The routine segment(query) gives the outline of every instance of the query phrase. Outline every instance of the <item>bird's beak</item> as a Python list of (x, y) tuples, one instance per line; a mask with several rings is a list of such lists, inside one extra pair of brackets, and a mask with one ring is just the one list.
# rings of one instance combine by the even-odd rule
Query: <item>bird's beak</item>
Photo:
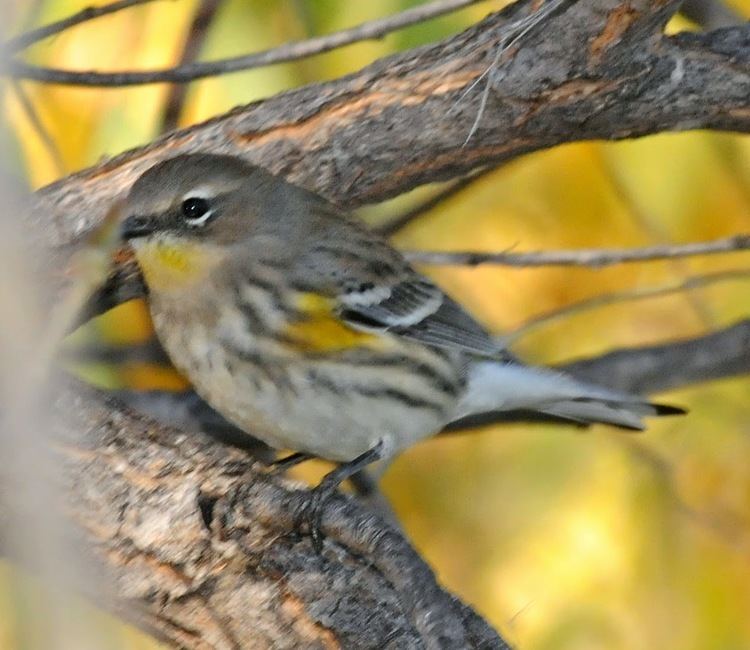
[(122, 240), (127, 240), (145, 236), (151, 234), (154, 230), (154, 221), (150, 217), (133, 215), (126, 218), (121, 224), (120, 235)]

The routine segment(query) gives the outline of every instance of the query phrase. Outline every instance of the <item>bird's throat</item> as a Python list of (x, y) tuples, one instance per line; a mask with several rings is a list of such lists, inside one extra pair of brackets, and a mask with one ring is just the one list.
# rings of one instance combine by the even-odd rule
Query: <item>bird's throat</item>
[(166, 292), (185, 289), (205, 281), (208, 274), (222, 261), (224, 257), (219, 249), (210, 245), (165, 239), (156, 240), (137, 240), (133, 242), (136, 257), (149, 290)]

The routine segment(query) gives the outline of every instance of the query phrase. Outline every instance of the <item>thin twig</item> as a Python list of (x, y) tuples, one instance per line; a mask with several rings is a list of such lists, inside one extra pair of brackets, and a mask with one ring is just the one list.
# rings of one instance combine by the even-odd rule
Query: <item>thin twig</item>
[(7, 53), (16, 53), (36, 43), (82, 23), (138, 5), (155, 1), (153, 0), (118, 0), (99, 7), (88, 7), (64, 19), (21, 34), (7, 41), (2, 47)]
[(388, 237), (392, 236), (402, 229), (433, 209), (440, 204), (458, 194), (479, 179), (496, 168), (485, 168), (459, 179), (405, 212), (390, 219), (387, 223), (376, 229), (382, 235)]
[(750, 279), (750, 269), (738, 269), (721, 271), (690, 277), (677, 284), (654, 286), (600, 295), (570, 304), (563, 307), (546, 312), (527, 321), (517, 328), (503, 335), (502, 339), (505, 344), (509, 345), (526, 335), (530, 332), (551, 323), (583, 312), (621, 302), (643, 300), (671, 295), (694, 289), (708, 286), (721, 282)]
[(12, 80), (11, 86), (18, 99), (20, 104), (32, 127), (47, 150), (60, 176), (65, 175), (66, 169), (62, 155), (54, 139), (44, 124), (35, 107), (31, 99), (26, 92), (21, 83), (17, 80)]
[[(599, 148), (599, 155), (604, 172), (614, 195), (628, 212), (631, 218), (640, 229), (647, 232), (651, 241), (656, 244), (665, 245), (674, 245), (673, 240), (664, 224), (642, 208), (634, 198), (618, 167), (604, 154), (604, 150)], [(717, 319), (708, 306), (695, 291), (688, 289), (683, 294), (685, 301), (707, 329), (716, 329), (718, 325)], [(678, 278), (683, 280), (690, 275), (689, 261), (682, 259), (670, 260), (670, 264)]]
[(750, 235), (743, 234), (715, 240), (677, 245), (660, 245), (627, 249), (588, 249), (532, 252), (524, 253), (500, 252), (470, 252), (405, 251), (404, 255), (412, 262), (429, 265), (446, 265), (473, 266), (488, 264), (516, 267), (571, 266), (599, 268), (617, 264), (683, 258), (693, 256), (709, 255), (750, 250)]
[[(194, 62), (201, 50), (208, 34), (209, 29), (223, 0), (201, 0), (192, 21), (179, 62), (179, 66), (184, 66)], [(176, 84), (171, 87), (165, 104), (165, 108), (160, 131), (162, 133), (176, 129), (187, 95), (187, 86), (183, 84)]]
[(32, 79), (40, 82), (69, 85), (111, 87), (167, 82), (178, 83), (302, 59), (358, 42), (380, 38), (388, 34), (486, 0), (436, 0), (392, 16), (367, 22), (354, 27), (311, 39), (288, 43), (278, 47), (247, 55), (208, 62), (201, 62), (159, 70), (145, 71), (127, 71), (108, 73), (92, 71), (71, 71), (32, 65), (15, 59), (8, 62), (9, 74), (16, 78)]

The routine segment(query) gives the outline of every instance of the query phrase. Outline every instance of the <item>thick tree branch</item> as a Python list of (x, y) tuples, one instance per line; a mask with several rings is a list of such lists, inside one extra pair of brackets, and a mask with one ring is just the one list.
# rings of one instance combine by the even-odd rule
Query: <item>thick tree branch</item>
[(122, 196), (136, 177), (157, 160), (186, 151), (204, 150), (238, 155), (349, 206), (386, 199), (424, 182), (449, 178), (558, 143), (591, 138), (616, 139), (667, 130), (706, 128), (750, 130), (750, 24), (703, 34), (683, 34), (667, 38), (659, 31), (674, 5), (654, 5), (645, 0), (625, 5), (612, 0), (581, 0), (549, 23), (546, 34), (534, 34), (507, 60), (501, 61), (494, 75), (492, 91), (476, 135), (464, 146), (477, 114), (481, 84), (459, 103), (460, 96), (487, 68), (503, 35), (502, 26), (527, 10), (524, 0), (448, 41), (381, 60), (358, 73), (330, 83), (310, 86), (238, 109), (203, 124), (169, 135), (146, 147), (123, 154), (46, 188), (36, 196), (38, 212), (60, 228), (58, 242), (95, 225), (115, 199)]
[[(100, 564), (106, 603), (151, 633), (177, 647), (217, 649), (330, 647), (335, 648), (508, 648), (471, 609), (439, 588), (430, 570), (402, 536), (343, 496), (333, 499), (322, 520), (327, 539), (323, 554), (318, 556), (307, 539), (290, 534), (302, 503), (302, 492), (261, 471), (244, 452), (227, 448), (206, 437), (163, 428), (136, 415), (92, 389), (70, 382), (58, 393), (54, 406), (54, 456), (68, 487), (62, 505), (77, 534), (83, 536), (92, 558)], [(9, 516), (27, 516), (6, 498), (0, 505), (0, 522), (7, 525)]]
[[(476, 615), (438, 588), (431, 574), (400, 535), (341, 496), (328, 507), (323, 526), (329, 538), (323, 557), (316, 556), (309, 543), (290, 534), (301, 496), (258, 468), (243, 452), (223, 447), (197, 434), (186, 434), (154, 425), (91, 389), (72, 383), (56, 397), (54, 453), (73, 489), (67, 493), (66, 512), (85, 538), (94, 556), (104, 563), (104, 574), (112, 587), (110, 605), (165, 641), (189, 648), (299, 647), (327, 641), (341, 647), (433, 647), (438, 648), (505, 647)], [(750, 371), (750, 321), (699, 339), (614, 353), (598, 358), (566, 364), (562, 368), (580, 377), (622, 389), (650, 391), (726, 375), (728, 363), (736, 373)]]

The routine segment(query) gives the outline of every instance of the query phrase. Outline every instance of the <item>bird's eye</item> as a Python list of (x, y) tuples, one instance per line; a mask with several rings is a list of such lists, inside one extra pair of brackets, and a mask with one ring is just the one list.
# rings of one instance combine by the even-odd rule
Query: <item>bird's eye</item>
[(181, 206), (182, 215), (189, 226), (197, 227), (205, 225), (212, 215), (213, 212), (207, 199), (200, 197), (188, 197), (183, 202)]

